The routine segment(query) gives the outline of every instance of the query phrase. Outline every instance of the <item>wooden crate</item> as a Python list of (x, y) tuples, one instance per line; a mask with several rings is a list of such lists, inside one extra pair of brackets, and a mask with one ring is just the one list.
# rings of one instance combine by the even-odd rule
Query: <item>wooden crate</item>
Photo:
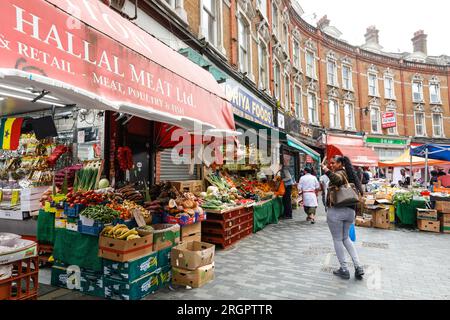
[(185, 192), (198, 193), (202, 192), (204, 190), (203, 181), (201, 180), (191, 180), (189, 181), (173, 181), (172, 180), (171, 185), (181, 192)]
[(440, 221), (421, 220), (417, 220), (417, 225), (419, 230), (424, 231), (438, 233), (440, 233)]

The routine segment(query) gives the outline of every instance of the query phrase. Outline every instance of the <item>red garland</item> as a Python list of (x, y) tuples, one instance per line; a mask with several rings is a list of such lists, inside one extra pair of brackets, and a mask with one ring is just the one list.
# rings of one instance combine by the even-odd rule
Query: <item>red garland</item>
[(68, 147), (64, 145), (58, 145), (54, 150), (52, 154), (46, 160), (49, 167), (53, 167), (57, 164), (56, 163), (61, 156), (69, 151)]
[(119, 147), (117, 151), (117, 157), (119, 164), (121, 170), (124, 171), (132, 169), (134, 165), (133, 161), (132, 152), (130, 148), (128, 147)]

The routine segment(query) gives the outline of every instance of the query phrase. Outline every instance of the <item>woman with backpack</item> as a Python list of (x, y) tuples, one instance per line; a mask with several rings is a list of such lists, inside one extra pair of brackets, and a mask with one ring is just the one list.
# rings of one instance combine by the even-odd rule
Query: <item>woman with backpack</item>
[(333, 274), (347, 280), (351, 278), (345, 259), (345, 250), (349, 253), (353, 261), (355, 268), (355, 277), (360, 280), (364, 274), (363, 268), (359, 260), (355, 247), (349, 237), (349, 231), (351, 226), (355, 221), (355, 215), (356, 203), (354, 204), (342, 207), (335, 204), (333, 199), (336, 199), (335, 195), (339, 188), (350, 183), (354, 185), (358, 194), (363, 194), (361, 183), (349, 158), (344, 156), (338, 156), (330, 160), (329, 169), (326, 164), (322, 166), (323, 172), (329, 177), (330, 182), (327, 199), (327, 222), (332, 236), (337, 257), (341, 266), (338, 270), (334, 271)]

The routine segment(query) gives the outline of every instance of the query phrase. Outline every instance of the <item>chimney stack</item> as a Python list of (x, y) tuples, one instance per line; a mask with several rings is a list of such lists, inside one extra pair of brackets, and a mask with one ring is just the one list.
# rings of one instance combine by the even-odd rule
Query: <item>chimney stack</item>
[(365, 36), (366, 41), (366, 45), (379, 45), (379, 31), (375, 26), (371, 26), (367, 28)]
[(424, 32), (424, 30), (420, 30), (414, 33), (414, 37), (412, 38), (414, 53), (422, 53), (426, 55), (427, 55), (427, 36)]
[(324, 28), (329, 26), (330, 25), (330, 21), (327, 17), (327, 15), (324, 15), (317, 23), (317, 27), (322, 30)]

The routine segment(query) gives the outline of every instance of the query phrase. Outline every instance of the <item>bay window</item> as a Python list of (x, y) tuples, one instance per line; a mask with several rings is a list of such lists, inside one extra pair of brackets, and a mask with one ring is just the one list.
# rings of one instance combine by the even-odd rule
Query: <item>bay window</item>
[(354, 110), (354, 105), (348, 102), (345, 102), (344, 107), (344, 111), (345, 121), (344, 119), (345, 125), (345, 129), (351, 129), (349, 130), (355, 129)]
[(381, 124), (380, 109), (377, 107), (371, 107), (370, 113), (371, 125), (371, 129), (372, 133), (381, 133)]
[(426, 135), (425, 120), (425, 114), (422, 112), (416, 112), (415, 115), (415, 126), (416, 136), (424, 136)]

